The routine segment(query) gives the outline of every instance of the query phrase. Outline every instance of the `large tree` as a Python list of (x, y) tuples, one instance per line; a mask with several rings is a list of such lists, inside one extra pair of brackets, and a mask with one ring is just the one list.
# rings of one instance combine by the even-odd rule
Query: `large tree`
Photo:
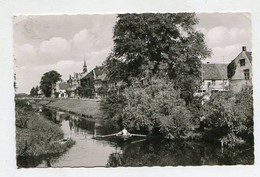
[(45, 72), (41, 79), (40, 84), (40, 88), (46, 97), (50, 97), (52, 92), (52, 90), (57, 81), (60, 81), (61, 79), (61, 73), (60, 75), (57, 71), (51, 70), (53, 71), (50, 71), (46, 73)]
[[(192, 98), (194, 92), (198, 87), (201, 74), (201, 60), (209, 56), (210, 52), (205, 43), (203, 34), (195, 29), (195, 25), (198, 24), (198, 20), (194, 13), (162, 14), (155, 14), (148, 13), (144, 14), (124, 14), (118, 15), (118, 20), (114, 28), (114, 41), (113, 60), (117, 60), (121, 62), (107, 62), (110, 64), (120, 63), (124, 70), (124, 74), (120, 75), (122, 80), (126, 80), (129, 84), (133, 78), (148, 78), (157, 75), (167, 76), (175, 82), (175, 87), (181, 90), (181, 95), (188, 104)], [(116, 66), (112, 69), (123, 69)], [(119, 76), (118, 74), (114, 74), (115, 78)], [(114, 73), (118, 73), (115, 70)]]

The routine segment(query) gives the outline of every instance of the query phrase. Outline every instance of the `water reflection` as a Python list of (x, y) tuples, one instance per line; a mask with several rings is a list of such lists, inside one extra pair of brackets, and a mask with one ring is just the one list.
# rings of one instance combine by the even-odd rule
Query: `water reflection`
[(253, 164), (254, 160), (253, 155), (253, 149), (248, 149), (245, 151), (246, 147), (241, 147), (237, 149), (229, 150), (225, 150), (221, 154), (221, 148), (218, 148), (217, 145), (200, 142), (172, 142), (156, 139), (145, 141), (139, 141), (138, 143), (134, 143), (126, 144), (121, 147), (122, 152), (117, 152), (111, 154), (108, 161), (107, 166), (115, 167), (122, 166), (176, 166), (181, 165), (185, 166), (212, 165), (225, 165), (248, 164)]
[(254, 151), (252, 147), (237, 147), (236, 149), (230, 150), (224, 149), (223, 154), (219, 145), (202, 142), (176, 142), (161, 140), (161, 138), (150, 138), (146, 139), (142, 138), (133, 138), (127, 141), (121, 141), (115, 138), (109, 138), (101, 140), (97, 140), (93, 139), (94, 132), (101, 135), (114, 133), (118, 131), (118, 129), (111, 129), (110, 126), (95, 120), (89, 120), (70, 114), (63, 112), (47, 109), (43, 109), (42, 115), (47, 119), (59, 125), (64, 133), (65, 137), (70, 137), (76, 141), (76, 144), (65, 153), (61, 155), (52, 156), (32, 157), (18, 159), (18, 163), (23, 167), (84, 167), (105, 166), (109, 167), (128, 166), (177, 166), (181, 165), (185, 166), (198, 165), (225, 165), (248, 164), (254, 164)]
[(93, 120), (89, 120), (82, 118), (78, 117), (78, 116), (66, 113), (52, 110), (47, 110), (46, 113), (44, 109), (43, 113), (45, 117), (54, 122), (60, 125), (65, 137), (70, 137), (77, 142), (69, 151), (58, 158), (54, 160), (50, 158), (50, 163), (52, 167), (56, 167), (71, 166), (75, 167), (88, 166), (105, 166), (108, 158), (110, 154), (116, 152), (116, 148), (114, 142), (104, 141), (98, 141), (92, 138), (95, 131), (100, 134), (103, 131), (101, 125), (98, 121)]

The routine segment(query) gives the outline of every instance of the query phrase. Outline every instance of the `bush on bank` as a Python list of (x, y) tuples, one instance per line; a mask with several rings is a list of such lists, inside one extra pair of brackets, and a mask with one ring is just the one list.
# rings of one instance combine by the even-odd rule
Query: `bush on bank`
[(116, 92), (110, 92), (106, 99), (102, 100), (100, 106), (100, 107), (102, 111), (104, 120), (102, 121), (105, 121), (107, 125), (114, 129), (119, 128), (123, 128), (122, 125), (122, 118), (123, 110), (126, 104), (126, 102), (124, 96), (120, 94), (119, 96)]
[(114, 95), (110, 95), (106, 100), (103, 105), (105, 105), (105, 113), (107, 117), (116, 122), (120, 122), (123, 126), (128, 128), (131, 131), (139, 131), (146, 132), (151, 134), (158, 133), (164, 136), (169, 139), (183, 139), (188, 133), (192, 128), (193, 126), (192, 114), (185, 105), (185, 101), (180, 97), (180, 92), (174, 89), (174, 84), (169, 81), (164, 80), (166, 79), (152, 78), (149, 85), (144, 85), (140, 82), (136, 81), (133, 85), (125, 89), (122, 95), (118, 96)]
[(16, 104), (16, 152), (17, 156), (36, 156), (52, 154), (56, 154), (64, 152), (75, 143), (73, 140), (69, 140), (67, 143), (63, 144), (55, 143), (51, 143), (63, 138), (64, 135), (60, 127), (45, 119), (31, 110), (29, 105), (25, 103), (19, 102)]
[[(129, 87), (125, 89), (121, 95), (113, 94), (109, 95), (102, 103), (101, 106), (104, 113), (104, 117), (115, 124), (120, 124), (132, 131), (143, 131), (151, 134), (158, 133), (170, 139), (187, 139), (195, 134), (199, 139), (203, 133), (205, 139), (212, 141), (221, 141), (225, 145), (232, 147), (245, 142), (253, 143), (253, 103), (252, 88), (246, 88), (236, 94), (229, 92), (221, 92), (213, 94), (210, 98), (210, 100), (203, 105), (201, 105), (201, 99), (193, 99), (193, 103), (186, 105), (184, 101), (180, 96), (180, 92), (174, 89), (174, 84), (164, 79), (153, 78), (151, 83), (145, 85), (137, 81)], [(208, 129), (200, 131), (199, 134), (194, 131), (199, 126), (201, 117), (204, 117), (204, 125), (208, 125)]]
[(244, 88), (243, 90), (235, 94), (231, 92), (222, 92), (212, 95), (210, 100), (204, 105), (204, 111), (205, 121), (211, 128), (216, 130), (220, 130), (224, 133), (220, 139), (225, 145), (232, 147), (238, 144), (240, 144), (246, 141), (252, 143), (253, 143), (253, 97), (252, 92), (253, 94), (252, 88)]

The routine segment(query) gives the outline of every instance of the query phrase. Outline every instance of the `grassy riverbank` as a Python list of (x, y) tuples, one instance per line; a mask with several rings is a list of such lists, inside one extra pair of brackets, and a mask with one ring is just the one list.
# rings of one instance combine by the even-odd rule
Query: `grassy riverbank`
[(50, 104), (47, 105), (48, 107), (60, 110), (65, 111), (87, 117), (92, 118), (92, 117), (97, 118), (101, 117), (100, 104), (101, 103), (95, 100), (84, 100), (66, 99), (61, 99), (50, 103)]
[(25, 157), (33, 157), (45, 155), (58, 154), (62, 153), (68, 150), (75, 142), (71, 140), (63, 144), (54, 142), (63, 138), (64, 134), (58, 125), (53, 123), (41, 116), (33, 112), (30, 107), (22, 104), (16, 104), (16, 153), (18, 158)]

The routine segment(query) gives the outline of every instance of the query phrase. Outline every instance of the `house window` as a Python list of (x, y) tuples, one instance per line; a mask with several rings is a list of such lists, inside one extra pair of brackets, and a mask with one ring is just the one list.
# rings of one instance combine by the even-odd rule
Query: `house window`
[(240, 59), (240, 66), (245, 66), (245, 59)]
[(244, 74), (245, 80), (249, 80), (249, 69), (245, 69), (244, 72)]
[(212, 79), (212, 85), (214, 86), (216, 84), (214, 79), (213, 81)]

